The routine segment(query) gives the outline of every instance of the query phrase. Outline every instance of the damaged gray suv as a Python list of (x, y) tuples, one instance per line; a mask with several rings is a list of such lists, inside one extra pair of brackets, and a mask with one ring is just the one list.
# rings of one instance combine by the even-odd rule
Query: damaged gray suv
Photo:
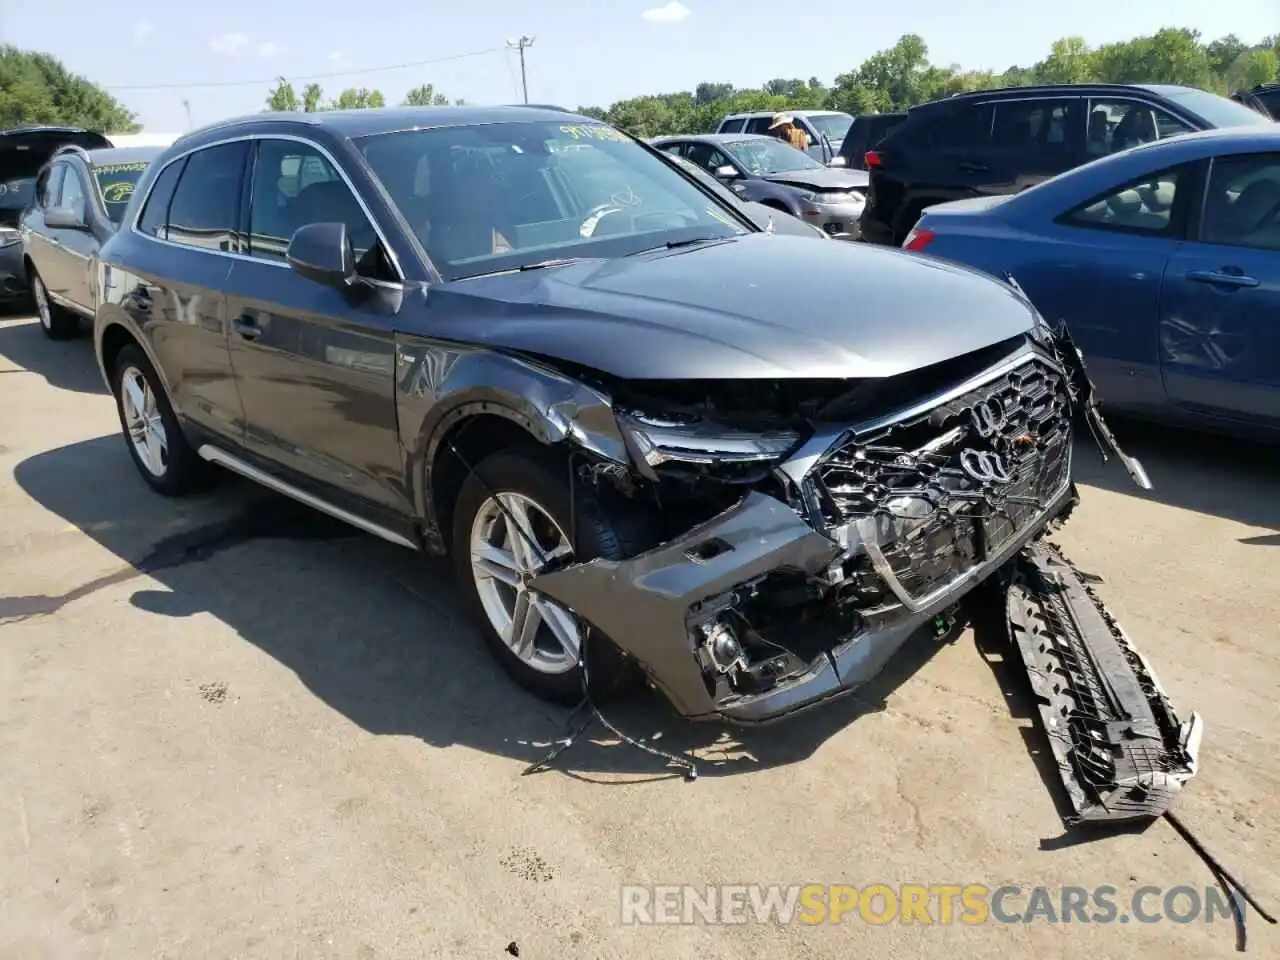
[(947, 612), (968, 590), (1001, 571), (1070, 507), (1072, 407), (1089, 415), (1110, 452), (1120, 455), (1095, 410), (1076, 351), (1043, 323), (1015, 285), (904, 252), (771, 234), (641, 142), (588, 118), (529, 108), (435, 108), (252, 116), (185, 135), (152, 164), (98, 267), (97, 357), (118, 403), (127, 449), (147, 483), (166, 495), (189, 491), (215, 463), (403, 546), (452, 555), (460, 588), (500, 663), (529, 690), (562, 701), (580, 696), (583, 674), (637, 665), (683, 716), (772, 720), (854, 689), (878, 672), (912, 632)]

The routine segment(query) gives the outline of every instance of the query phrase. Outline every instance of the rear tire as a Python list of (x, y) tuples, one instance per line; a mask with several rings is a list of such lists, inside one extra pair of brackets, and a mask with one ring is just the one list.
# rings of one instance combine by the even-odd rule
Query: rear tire
[[(626, 534), (639, 532), (638, 518), (618, 509), (608, 510), (593, 489), (582, 483), (572, 492), (576, 501), (576, 531), (572, 519), (567, 465), (544, 451), (499, 452), (484, 459), (463, 482), (453, 513), (452, 554), (456, 575), (468, 608), (476, 619), (487, 646), (509, 676), (539, 698), (561, 704), (574, 704), (582, 699), (582, 672), (576, 661), (586, 630), (574, 614), (546, 598), (536, 598), (522, 586), (539, 564), (528, 543), (513, 535), (499, 501), (529, 528), (543, 557), (572, 557), (581, 562), (596, 558), (621, 559), (639, 552), (638, 541)], [(609, 639), (593, 631), (586, 643), (592, 694), (617, 692), (636, 677), (627, 660)], [(521, 614), (533, 621), (528, 630), (521, 630)], [(568, 541), (576, 535), (577, 549)]]
[(76, 337), (80, 331), (79, 318), (53, 302), (48, 295), (47, 288), (35, 267), (30, 266), (29, 283), (39, 319), (45, 335), (52, 340), (66, 340)]
[(129, 343), (119, 351), (110, 380), (127, 449), (144, 481), (156, 492), (169, 496), (179, 496), (197, 489), (208, 474), (205, 466), (188, 442), (160, 380), (145, 354), (138, 346)]

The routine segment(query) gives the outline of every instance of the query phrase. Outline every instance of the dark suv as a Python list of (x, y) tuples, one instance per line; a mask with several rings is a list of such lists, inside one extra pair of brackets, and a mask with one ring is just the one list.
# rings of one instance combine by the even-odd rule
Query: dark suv
[(1280, 83), (1260, 84), (1248, 90), (1238, 91), (1232, 94), (1231, 99), (1256, 110), (1272, 119), (1280, 119)]
[(865, 155), (868, 150), (872, 149), (894, 129), (907, 119), (908, 113), (864, 114), (855, 118), (842, 143), (838, 156), (839, 162), (833, 162), (832, 166), (843, 166), (850, 169), (866, 170)]
[(987, 90), (929, 102), (910, 109), (907, 119), (865, 156), (871, 180), (868, 201), (862, 217), (862, 238), (872, 242), (900, 245), (925, 207), (940, 202), (978, 196), (1014, 193), (1096, 158), (1147, 142), (1197, 130), (1270, 122), (1267, 118), (1240, 103), (1199, 89), (1167, 85), (1058, 85)]
[(1020, 292), (979, 272), (894, 251), (762, 232), (733, 204), (645, 144), (593, 119), (540, 109), (453, 107), (257, 115), (184, 135), (151, 164), (99, 261), (95, 353), (117, 404), (126, 447), (145, 482), (163, 495), (189, 491), (215, 463), (399, 545), (452, 555), (460, 588), (496, 657), (517, 680), (547, 698), (578, 699), (589, 657), (626, 655), (687, 715), (767, 720), (855, 689), (884, 666), (911, 634), (1003, 567), (1073, 504), (1069, 421), (1082, 373)]

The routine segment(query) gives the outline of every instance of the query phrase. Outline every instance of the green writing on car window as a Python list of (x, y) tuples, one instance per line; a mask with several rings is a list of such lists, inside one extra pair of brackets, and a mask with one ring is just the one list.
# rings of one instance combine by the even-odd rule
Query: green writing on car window
[(108, 184), (104, 189), (103, 193), (104, 201), (108, 203), (126, 203), (133, 193), (135, 185), (132, 182), (124, 181)]
[(626, 142), (627, 138), (624, 134), (610, 127), (600, 124), (573, 124), (560, 126), (559, 131), (576, 140), (585, 139), (618, 142)]
[(127, 172), (140, 172), (145, 170), (148, 166), (148, 162), (133, 162), (131, 163), (123, 163), (104, 165), (94, 167), (95, 173), (99, 176)]

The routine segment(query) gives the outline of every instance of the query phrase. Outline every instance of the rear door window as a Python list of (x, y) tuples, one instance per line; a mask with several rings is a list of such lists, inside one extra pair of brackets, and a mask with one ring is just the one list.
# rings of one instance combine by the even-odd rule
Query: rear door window
[(746, 122), (744, 118), (737, 118), (727, 121), (722, 125), (719, 132), (726, 133), (734, 133), (741, 132)]
[(991, 143), (994, 106), (990, 103), (965, 103), (938, 117), (922, 116), (919, 130), (912, 140), (921, 144), (951, 150), (967, 150), (987, 147)]
[(744, 132), (750, 134), (768, 134), (770, 125), (773, 121), (771, 116), (760, 117), (752, 118), (747, 121), (744, 128)]
[(200, 149), (190, 155), (169, 207), (167, 238), (170, 242), (222, 252), (239, 252), (238, 227), (241, 192), (245, 162), (250, 146), (248, 141), (237, 141)]
[(996, 103), (991, 131), (991, 146), (1011, 155), (1062, 158), (1076, 152), (1078, 145), (1076, 125), (1082, 105), (1080, 98), (1069, 97), (1037, 100), (1011, 100)]

